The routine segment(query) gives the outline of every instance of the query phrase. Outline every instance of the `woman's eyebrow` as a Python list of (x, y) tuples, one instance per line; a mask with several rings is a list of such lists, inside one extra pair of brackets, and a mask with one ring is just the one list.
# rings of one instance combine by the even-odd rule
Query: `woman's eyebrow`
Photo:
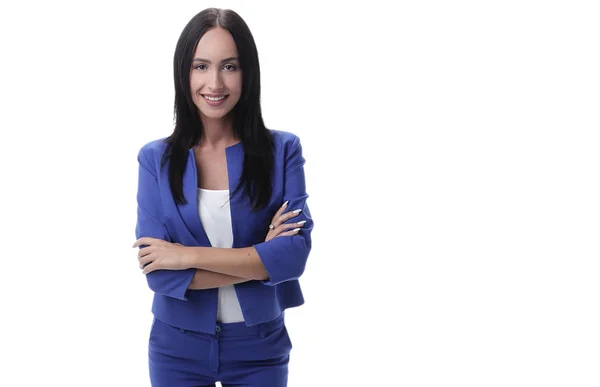
[[(211, 64), (212, 62), (209, 60), (201, 58), (196, 58), (192, 61), (195, 62), (203, 62)], [(230, 57), (222, 60), (221, 63), (227, 62), (229, 61), (238, 60), (238, 57)]]

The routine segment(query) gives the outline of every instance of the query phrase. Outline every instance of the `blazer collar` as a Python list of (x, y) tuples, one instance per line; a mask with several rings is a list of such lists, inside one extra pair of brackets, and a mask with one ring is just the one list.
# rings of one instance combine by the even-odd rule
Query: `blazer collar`
[[(188, 151), (188, 157), (183, 177), (183, 192), (188, 203), (184, 205), (177, 204), (178, 209), (183, 221), (196, 242), (200, 246), (211, 246), (210, 241), (201, 223), (198, 204), (198, 189), (197, 168), (193, 148)], [(242, 142), (238, 143), (225, 148), (228, 173), (228, 180), (230, 193), (232, 193), (241, 176), (243, 165), (244, 154)], [(230, 203), (234, 240), (235, 243), (238, 232), (235, 219), (244, 215), (239, 212), (240, 207), (236, 198), (240, 197), (241, 193), (237, 193), (236, 197), (232, 198)]]

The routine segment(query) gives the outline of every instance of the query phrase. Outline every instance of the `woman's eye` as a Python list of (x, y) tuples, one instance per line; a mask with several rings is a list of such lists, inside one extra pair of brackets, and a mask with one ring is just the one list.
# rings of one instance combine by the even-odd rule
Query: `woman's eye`
[(228, 64), (223, 67), (223, 68), (228, 69), (226, 70), (231, 71), (235, 70), (235, 66), (230, 64)]
[(202, 70), (203, 70), (207, 67), (203, 64), (199, 64), (195, 66), (195, 69)]

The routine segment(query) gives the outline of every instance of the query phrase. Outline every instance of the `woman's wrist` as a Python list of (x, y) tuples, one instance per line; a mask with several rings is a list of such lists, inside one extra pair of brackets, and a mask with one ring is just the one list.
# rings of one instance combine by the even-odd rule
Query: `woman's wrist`
[(191, 247), (186, 247), (186, 252), (184, 256), (184, 261), (187, 268), (202, 269), (201, 264), (201, 256), (203, 247), (189, 246)]

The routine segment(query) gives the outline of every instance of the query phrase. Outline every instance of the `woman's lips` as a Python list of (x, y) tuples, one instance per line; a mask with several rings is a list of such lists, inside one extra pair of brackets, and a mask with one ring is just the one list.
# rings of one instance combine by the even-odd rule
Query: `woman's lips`
[(228, 97), (228, 95), (215, 96), (211, 96), (203, 95), (202, 96), (204, 100), (208, 105), (213, 107), (217, 107), (223, 104), (224, 102)]

